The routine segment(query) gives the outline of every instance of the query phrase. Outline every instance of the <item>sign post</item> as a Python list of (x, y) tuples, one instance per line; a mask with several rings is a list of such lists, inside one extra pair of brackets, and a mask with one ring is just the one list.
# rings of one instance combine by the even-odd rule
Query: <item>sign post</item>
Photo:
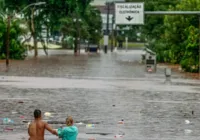
[(144, 23), (144, 4), (143, 2), (137, 3), (115, 3), (115, 24), (120, 25), (143, 25)]
[(126, 45), (126, 52), (128, 49), (128, 37), (125, 37)]

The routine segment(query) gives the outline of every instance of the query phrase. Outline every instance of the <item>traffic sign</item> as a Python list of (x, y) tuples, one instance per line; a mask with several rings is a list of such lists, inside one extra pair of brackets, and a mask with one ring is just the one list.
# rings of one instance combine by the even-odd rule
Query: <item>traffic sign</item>
[(138, 3), (115, 3), (115, 24), (122, 25), (140, 25), (144, 24), (144, 3), (142, 2)]

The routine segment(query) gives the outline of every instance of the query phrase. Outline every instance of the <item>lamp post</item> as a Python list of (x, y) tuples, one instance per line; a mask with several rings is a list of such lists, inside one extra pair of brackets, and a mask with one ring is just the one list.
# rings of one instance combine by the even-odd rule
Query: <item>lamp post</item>
[[(7, 19), (7, 26), (6, 41), (6, 64), (7, 72), (9, 67), (9, 62), (10, 48), (10, 24), (12, 23), (10, 23), (13, 16), (13, 15), (8, 14)], [(19, 13), (21, 13), (27, 9), (28, 8), (32, 6), (36, 6), (46, 4), (46, 2), (40, 2), (36, 3), (33, 3), (29, 5), (22, 9)]]

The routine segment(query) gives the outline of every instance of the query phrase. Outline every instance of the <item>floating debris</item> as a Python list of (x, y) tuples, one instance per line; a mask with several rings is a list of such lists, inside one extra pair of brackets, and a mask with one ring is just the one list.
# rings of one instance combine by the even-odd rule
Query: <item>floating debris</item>
[(21, 101), (18, 101), (18, 103), (22, 103), (21, 104), (25, 102)]
[(87, 140), (96, 140), (96, 138), (90, 138)]
[(193, 133), (192, 132), (192, 130), (188, 129), (186, 129), (183, 131), (187, 134)]
[(5, 124), (13, 124), (14, 122), (14, 121), (8, 118), (4, 118), (2, 120), (4, 125)]
[(18, 114), (18, 112), (14, 111), (10, 112), (13, 114)]
[(120, 121), (118, 121), (118, 124), (124, 124), (124, 120), (123, 119)]
[(11, 128), (6, 128), (3, 130), (8, 131), (13, 131), (15, 129)]
[(113, 137), (118, 138), (123, 138), (123, 135), (116, 135)]
[(21, 120), (22, 119), (26, 118), (24, 116), (20, 116)]
[(101, 132), (90, 132), (85, 134), (90, 134), (95, 135), (93, 134), (97, 135), (95, 134), (99, 135), (103, 135), (104, 136), (109, 135), (114, 133)]
[(75, 124), (77, 125), (83, 125), (85, 123), (79, 122), (77, 123)]
[(125, 135), (125, 132), (120, 131), (118, 134), (119, 135)]
[(190, 124), (190, 121), (189, 120), (185, 120), (185, 124)]
[(149, 67), (148, 72), (152, 72), (153, 71), (151, 67), (150, 69)]
[(50, 112), (46, 112), (45, 111), (44, 116), (49, 117), (53, 116), (52, 115)]
[(93, 124), (88, 124), (87, 123), (86, 128), (95, 128), (95, 125)]

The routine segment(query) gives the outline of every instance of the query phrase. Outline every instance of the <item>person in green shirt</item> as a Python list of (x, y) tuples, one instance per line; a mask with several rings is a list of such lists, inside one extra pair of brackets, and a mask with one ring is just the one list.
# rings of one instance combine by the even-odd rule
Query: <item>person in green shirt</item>
[(72, 124), (74, 124), (73, 118), (70, 116), (68, 118), (67, 116), (66, 123), (67, 126), (63, 128), (59, 128), (58, 130), (58, 134), (59, 138), (62, 138), (62, 140), (77, 140), (78, 130), (78, 128)]

